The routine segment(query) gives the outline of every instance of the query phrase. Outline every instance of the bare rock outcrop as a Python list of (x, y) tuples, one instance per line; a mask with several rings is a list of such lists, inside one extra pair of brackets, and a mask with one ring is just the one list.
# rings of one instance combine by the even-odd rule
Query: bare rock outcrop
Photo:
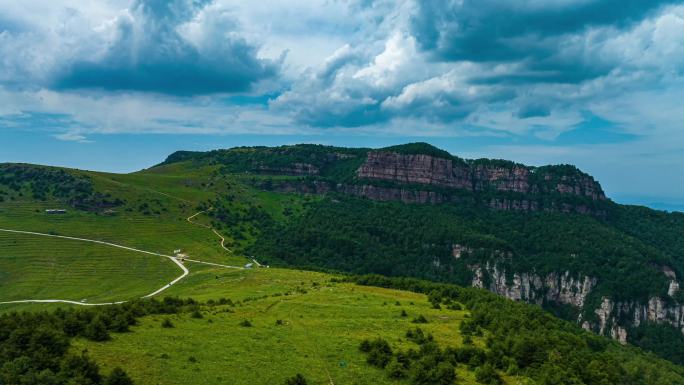
[[(579, 308), (583, 308), (588, 294), (597, 283), (597, 279), (588, 276), (574, 277), (568, 271), (561, 273), (554, 272), (543, 276), (532, 273), (514, 273), (507, 278), (507, 274), (496, 265), (491, 266), (488, 262), (485, 266), (476, 265), (471, 267), (473, 274), (472, 286), (484, 288), (513, 300), (541, 304), (545, 302), (550, 302), (571, 305)], [(489, 279), (489, 285), (485, 286), (485, 273)]]
[(417, 154), (406, 155), (390, 152), (373, 151), (368, 153), (366, 160), (357, 171), (358, 178), (386, 180), (409, 184), (422, 184), (465, 189), (472, 189), (471, 176), (469, 170), (461, 166), (455, 166), (453, 160), (433, 157), (429, 155)]
[[(543, 192), (550, 192), (587, 197), (593, 200), (606, 200), (605, 196), (599, 184), (589, 176), (574, 169), (563, 168), (568, 175), (552, 173), (550, 167), (536, 169), (513, 163), (471, 163), (421, 154), (404, 154), (382, 151), (370, 151), (365, 161), (358, 169), (356, 175), (359, 179), (392, 181), (404, 184), (420, 184), (474, 191), (488, 191), (511, 192), (523, 194), (537, 194)], [(536, 210), (535, 202), (524, 200), (517, 201), (493, 200), (490, 204), (496, 208), (511, 209)]]

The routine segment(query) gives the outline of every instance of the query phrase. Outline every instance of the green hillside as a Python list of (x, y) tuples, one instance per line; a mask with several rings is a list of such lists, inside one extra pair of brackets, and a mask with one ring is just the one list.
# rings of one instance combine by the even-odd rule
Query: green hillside
[[(308, 145), (242, 148), (201, 153), (176, 152), (158, 166), (132, 174), (114, 174), (26, 165), (0, 164), (0, 228), (84, 238), (171, 256), (178, 248), (192, 260), (184, 262), (190, 273), (161, 294), (186, 299), (167, 305), (129, 303), (111, 308), (89, 309), (80, 318), (84, 329), (60, 330), (65, 314), (58, 312), (44, 320), (70, 341), (64, 357), (84, 351), (107, 373), (120, 366), (138, 383), (280, 383), (299, 372), (312, 383), (438, 383), (433, 376), (455, 373), (458, 383), (508, 383), (665, 384), (682, 383), (680, 367), (581, 330), (580, 325), (606, 336), (624, 329), (627, 341), (681, 364), (684, 339), (670, 310), (679, 307), (681, 292), (669, 293), (672, 281), (684, 274), (684, 215), (659, 212), (565, 192), (601, 191), (592, 178), (571, 166), (529, 168), (512, 162), (495, 160), (464, 160), (420, 143), (383, 149), (391, 154), (414, 154), (447, 160), (480, 176), (486, 169), (497, 175), (529, 175), (530, 194), (482, 186), (473, 178), (472, 190), (434, 185), (363, 179), (356, 176), (369, 150)], [(82, 241), (0, 232), (0, 300), (56, 299), (95, 302), (129, 300), (154, 291), (180, 275), (180, 269), (169, 259)], [(447, 201), (419, 203), (359, 196), (360, 188), (447, 197)], [(655, 299), (662, 302), (664, 318), (633, 325), (635, 306), (648, 306)], [(50, 309), (66, 306), (51, 304), (0, 304), (4, 322), (16, 322), (14, 311)], [(542, 210), (502, 209), (488, 204), (489, 200), (537, 200)], [(560, 321), (535, 306), (516, 303), (476, 289), (462, 289), (476, 283), (484, 288), (538, 305), (571, 322)], [(345, 273), (422, 278), (433, 282), (348, 278)], [(577, 281), (552, 297), (548, 276)], [(525, 292), (513, 283), (525, 275), (545, 284)], [(406, 335), (415, 326), (432, 335), (436, 345)], [(597, 311), (607, 299), (615, 304), (604, 325)], [(93, 342), (92, 330), (110, 330), (111, 340)], [(252, 269), (222, 268), (202, 262), (241, 267), (250, 262)], [(116, 331), (124, 320), (133, 332), (120, 334)], [(84, 330), (94, 318), (103, 321), (95, 329)], [(8, 333), (0, 334), (0, 344), (13, 343)], [(59, 357), (50, 370), (62, 371)], [(66, 209), (66, 213), (48, 214), (49, 209)], [(427, 324), (411, 323), (422, 314)], [(579, 306), (561, 298), (577, 299), (582, 295)], [(418, 372), (432, 373), (420, 382)], [(167, 318), (175, 327), (161, 328)], [(301, 272), (299, 267), (328, 273)], [(113, 321), (120, 310), (127, 314)]]
[(143, 296), (154, 292), (181, 274), (180, 269), (166, 258), (138, 253), (131, 251), (118, 249), (108, 246), (79, 241), (44, 237), (40, 236), (0, 232), (0, 302), (27, 299), (60, 299), (93, 303), (119, 301)]
[[(377, 276), (347, 277), (292, 270), (270, 269), (236, 271), (202, 268), (193, 279), (170, 290), (186, 299), (149, 300), (102, 308), (0, 316), (0, 360), (0, 378), (8, 384), (35, 378), (58, 383), (61, 375), (90, 379), (92, 383), (106, 383), (121, 367), (136, 384), (179, 384), (194, 383), (217, 384), (279, 384), (299, 374), (310, 384), (348, 383), (360, 384), (684, 384), (684, 368), (592, 334), (529, 305), (515, 303), (483, 291), (414, 280), (393, 280)], [(46, 352), (31, 343), (22, 343), (36, 337), (61, 348)], [(34, 363), (30, 366), (22, 366), (26, 359)]]

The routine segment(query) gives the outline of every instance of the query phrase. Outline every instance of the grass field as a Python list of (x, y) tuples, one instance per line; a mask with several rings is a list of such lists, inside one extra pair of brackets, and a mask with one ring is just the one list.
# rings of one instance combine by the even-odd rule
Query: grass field
[[(245, 207), (257, 200), (270, 203), (268, 196), (232, 179), (213, 176), (214, 168), (194, 168), (189, 172), (181, 164), (130, 174), (114, 174), (72, 170), (75, 174), (86, 175), (92, 182), (97, 191), (126, 202), (112, 212), (77, 210), (57, 201), (32, 199), (29, 191), (0, 203), (0, 228), (98, 240), (168, 255), (179, 248), (191, 258), (208, 262), (240, 266), (252, 261), (221, 247), (220, 238), (206, 225), (211, 225), (210, 217), (206, 213), (195, 216), (191, 223), (186, 219), (199, 211), (197, 206), (228, 192), (239, 197), (230, 203), (236, 207)], [(168, 260), (91, 243), (41, 237), (23, 236), (5, 233), (0, 235), (0, 301), (31, 299), (59, 299), (94, 302), (107, 302), (149, 294), (180, 274), (180, 270)], [(183, 288), (188, 288), (184, 281), (203, 287), (201, 280), (212, 278), (201, 274), (207, 267), (189, 262), (191, 274), (181, 282)], [(22, 309), (55, 308), (49, 304), (0, 305), (0, 312)], [(55, 215), (46, 214), (45, 209), (66, 208), (67, 214)], [(277, 201), (265, 209), (282, 216)], [(228, 233), (222, 232), (229, 247), (235, 242)]]
[[(60, 299), (78, 301), (85, 300), (92, 303), (123, 300), (147, 295), (166, 284), (181, 273), (180, 269), (171, 261), (166, 258), (124, 250), (108, 246), (73, 240), (57, 239), (48, 237), (0, 232), (0, 301), (6, 301), (30, 299)], [(0, 305), (5, 309), (9, 305)]]
[[(238, 305), (203, 306), (203, 318), (193, 318), (188, 312), (169, 316), (175, 327), (161, 328), (162, 316), (143, 317), (130, 333), (112, 334), (113, 340), (103, 343), (77, 339), (73, 347), (75, 352), (87, 350), (106, 372), (117, 366), (124, 367), (137, 384), (281, 384), (285, 378), (301, 373), (313, 384), (378, 384), (391, 383), (385, 372), (367, 364), (365, 356), (357, 347), (366, 338), (382, 337), (391, 342), (394, 348), (418, 348), (403, 337), (415, 316), (424, 315), (431, 322), (419, 325), (445, 346), (462, 345), (459, 327), (468, 312), (432, 309), (424, 295), (406, 292), (331, 282), (332, 276), (320, 273), (270, 268), (243, 270), (226, 269), (186, 262), (190, 274), (167, 290), (162, 296), (190, 297), (203, 302), (227, 297)], [(208, 227), (212, 222), (207, 214), (199, 214), (191, 223), (186, 219), (196, 213), (200, 205), (223, 195), (231, 212), (240, 215), (256, 205), (278, 221), (288, 220), (282, 207), (298, 211), (309, 197), (268, 193), (251, 188), (238, 176), (217, 176), (212, 168), (186, 170), (183, 165), (172, 165), (127, 175), (87, 172), (97, 190), (126, 202), (112, 213), (69, 209), (64, 215), (47, 215), (44, 211), (50, 208), (62, 208), (57, 201), (34, 201), (25, 197), (0, 203), (0, 228), (47, 233), (99, 240), (169, 255), (178, 247), (197, 260), (241, 266), (249, 260), (222, 249), (217, 236)], [(123, 300), (151, 293), (180, 274), (179, 269), (169, 260), (90, 243), (45, 237), (0, 233), (0, 300), (41, 299), (64, 299), (93, 302)], [(253, 229), (246, 223), (240, 225), (240, 239), (233, 239), (234, 228), (219, 229), (229, 245), (250, 242)], [(50, 309), (65, 305), (43, 304), (0, 305), (0, 311)], [(459, 366), (458, 375), (462, 384), (476, 383), (473, 373)], [(245, 320), (250, 320), (252, 327), (239, 326)], [(483, 340), (476, 338), (474, 344), (483, 345)]]
[[(201, 184), (200, 179), (206, 176), (201, 170), (192, 175), (168, 175), (156, 173), (123, 175), (88, 172), (80, 172), (90, 176), (97, 190), (125, 201), (125, 205), (116, 209), (109, 216), (99, 212), (75, 210), (53, 201), (36, 201), (26, 198), (0, 203), (0, 228), (58, 234), (100, 240), (165, 254), (179, 248), (194, 258), (210, 262), (241, 265), (248, 262), (244, 257), (234, 255), (220, 247), (220, 239), (210, 230), (187, 222), (186, 218), (196, 213), (196, 205), (217, 195)], [(68, 208), (67, 215), (47, 215), (44, 211), (52, 208)], [(200, 216), (195, 220), (201, 223), (204, 219)]]
[[(407, 329), (418, 326), (410, 321), (418, 315), (424, 315), (430, 323), (418, 325), (431, 334), (444, 346), (458, 346), (462, 344), (459, 328), (460, 322), (469, 315), (466, 311), (432, 309), (425, 296), (408, 292), (330, 282), (330, 276), (318, 273), (276, 269), (263, 269), (247, 271), (227, 271), (205, 269), (191, 280), (173, 288), (173, 292), (191, 296), (202, 300), (227, 298), (237, 303), (235, 307), (227, 306), (203, 307), (203, 318), (194, 318), (187, 314), (147, 317), (129, 333), (113, 335), (113, 340), (103, 343), (81, 340), (76, 341), (74, 350), (84, 350), (107, 370), (117, 366), (125, 367), (137, 384), (280, 384), (287, 378), (301, 372), (311, 384), (381, 384), (398, 383), (388, 378), (386, 373), (367, 364), (358, 348), (361, 341), (367, 338), (382, 337), (390, 341), (394, 348), (408, 349), (418, 347), (403, 336)], [(464, 366), (458, 368), (459, 384), (475, 384), (474, 375)], [(161, 324), (168, 317), (176, 327), (162, 329)], [(244, 319), (251, 321), (252, 327), (239, 326)], [(507, 383), (516, 384), (522, 379), (507, 378)], [(475, 344), (482, 345), (482, 339), (476, 339)], [(402, 309), (409, 315), (401, 317)]]

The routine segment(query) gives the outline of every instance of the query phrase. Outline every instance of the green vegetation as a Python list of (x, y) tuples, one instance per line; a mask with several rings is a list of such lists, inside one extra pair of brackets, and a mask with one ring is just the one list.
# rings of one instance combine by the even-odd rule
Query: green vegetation
[(149, 294), (163, 286), (182, 273), (174, 263), (166, 258), (149, 255), (88, 242), (31, 235), (0, 232), (0, 301), (6, 301), (30, 299), (60, 299), (93, 303), (126, 300)]
[[(232, 295), (231, 301), (224, 297), (200, 302), (190, 299), (147, 300), (96, 309), (60, 310), (50, 313), (14, 313), (0, 317), (0, 352), (11, 352), (12, 356), (4, 358), (0, 376), (58, 375), (64, 364), (44, 364), (36, 358), (35, 344), (18, 344), (19, 341), (46, 340), (46, 331), (61, 339), (55, 361), (80, 359), (79, 370), (85, 369), (105, 384), (114, 379), (138, 384), (235, 383), (278, 384), (325, 383), (426, 384), (684, 384), (684, 369), (639, 351), (591, 334), (570, 323), (559, 320), (533, 306), (509, 301), (480, 290), (408, 279), (391, 279), (378, 276), (340, 277), (290, 270), (267, 269), (232, 273), (246, 279), (223, 283), (210, 289), (216, 295)], [(396, 313), (395, 301), (401, 302), (410, 314), (422, 314), (431, 322), (416, 327)], [(159, 328), (160, 320), (174, 321), (174, 328)], [(447, 310), (452, 303), (458, 303), (469, 310)], [(250, 318), (252, 327), (242, 327), (239, 322)], [(32, 367), (21, 366), (22, 360), (32, 360)], [(444, 305), (440, 310), (434, 307), (435, 300)], [(90, 333), (93, 329), (102, 330), (103, 335)], [(195, 312), (201, 313), (203, 318), (194, 317)]]
[(171, 314), (181, 312), (198, 305), (193, 301), (166, 298), (162, 301), (151, 300), (131, 302), (127, 304), (98, 309), (78, 310), (58, 310), (51, 313), (42, 312), (28, 313), (11, 313), (0, 316), (0, 384), (40, 384), (69, 385), (73, 384), (104, 385), (129, 385), (133, 383), (125, 371), (118, 367), (113, 368), (108, 376), (103, 376), (98, 365), (87, 355), (85, 350), (79, 352), (72, 348), (72, 339), (78, 337), (93, 341), (106, 341), (110, 339), (110, 332), (123, 332), (136, 323), (136, 318), (150, 314)]
[[(666, 296), (668, 281), (660, 271), (660, 266), (669, 266), (681, 272), (681, 262), (633, 237), (623, 233), (590, 216), (553, 213), (526, 214), (506, 212), (479, 211), (450, 205), (407, 205), (395, 202), (377, 202), (338, 196), (333, 199), (324, 199), (309, 204), (301, 217), (269, 227), (247, 252), (298, 266), (316, 267), (360, 273), (374, 273), (392, 276), (412, 276), (467, 285), (473, 277), (468, 266), (495, 261), (509, 273), (535, 271), (539, 274), (567, 271), (598, 278), (599, 282), (594, 292), (596, 296), (609, 295), (619, 299), (647, 301), (653, 295)], [(453, 245), (463, 245), (471, 251), (456, 259), (453, 255)]]
[[(476, 376), (481, 383), (490, 384), (500, 383), (499, 370), (509, 374), (523, 375), (532, 379), (538, 384), (675, 384), (684, 381), (684, 369), (605, 339), (585, 332), (575, 325), (558, 319), (536, 307), (510, 301), (483, 291), (410, 279), (395, 279), (378, 276), (367, 276), (353, 279), (356, 283), (427, 293), (445, 303), (457, 301), (465, 305), (471, 312), (470, 319), (461, 323), (461, 333), (465, 336), (484, 336), (485, 346), (467, 345), (443, 349), (438, 345), (440, 337), (424, 337), (424, 333), (410, 330), (406, 335), (420, 346), (420, 350), (394, 353), (387, 349), (381, 340), (369, 345), (381, 359), (369, 363), (373, 364), (390, 362), (392, 355), (408, 369), (414, 370), (410, 377), (413, 384), (439, 383), (450, 366), (461, 362), (475, 369)], [(426, 377), (435, 382), (422, 382)], [(661, 364), (667, 366), (660, 369), (655, 369)]]
[(410, 143), (387, 147), (380, 149), (381, 151), (392, 152), (402, 154), (417, 154), (428, 155), (439, 158), (454, 160), (460, 162), (465, 162), (461, 159), (452, 155), (446, 151), (440, 149), (427, 143), (421, 142), (416, 142), (414, 143)]
[[(236, 383), (279, 384), (300, 374), (311, 384), (329, 383), (331, 377), (335, 383), (369, 383), (386, 384), (395, 383), (384, 372), (366, 364), (366, 358), (357, 348), (364, 339), (380, 337), (390, 341), (395, 348), (409, 348), (413, 343), (405, 340), (402, 331), (412, 327), (410, 319), (400, 317), (394, 302), (399, 301), (411, 317), (421, 314), (432, 321), (420, 328), (453, 345), (461, 345), (459, 324), (469, 316), (467, 311), (434, 310), (423, 294), (356, 285), (348, 282), (340, 282), (327, 274), (270, 268), (250, 271), (221, 271), (224, 276), (219, 281), (209, 280), (210, 287), (173, 287), (175, 291), (197, 298), (205, 298), (199, 308), (174, 315), (151, 315), (140, 318), (130, 333), (112, 333), (110, 341), (100, 343), (80, 338), (74, 342), (76, 350), (87, 349), (90, 355), (105, 371), (116, 366), (123, 367), (138, 384)], [(474, 384), (474, 373), (463, 366), (458, 372), (466, 384)], [(161, 321), (169, 316), (176, 327), (166, 329), (159, 327)], [(202, 320), (191, 316), (196, 309), (203, 314)], [(216, 274), (216, 270), (210, 269), (205, 273), (209, 276)], [(483, 339), (476, 336), (476, 344), (483, 345)], [(188, 361), (189, 356), (196, 358), (194, 363)], [(251, 327), (242, 326), (247, 319)]]
[(87, 176), (57, 168), (19, 164), (0, 164), (0, 203), (6, 200), (13, 201), (26, 196), (34, 200), (45, 201), (51, 198), (58, 200), (72, 207), (88, 210), (116, 207), (124, 203), (119, 199), (112, 199), (109, 194), (105, 194), (95, 191), (91, 180)]
[[(535, 200), (545, 212), (508, 212), (487, 209), (493, 200), (524, 200), (525, 194), (488, 189), (471, 192), (440, 187), (373, 181), (374, 186), (443, 193), (449, 203), (424, 205), (371, 201), (340, 194), (337, 186), (367, 184), (354, 176), (367, 150), (310, 145), (255, 147), (199, 153), (177, 152), (159, 166), (133, 174), (122, 175), (25, 165), (0, 165), (0, 227), (101, 240), (169, 255), (178, 248), (195, 260), (242, 266), (253, 256), (264, 265), (327, 271), (417, 278), (470, 286), (475, 266), (495, 266), (510, 285), (515, 273), (565, 274), (577, 280), (587, 276), (597, 279), (582, 309), (558, 303), (538, 292), (543, 307), (568, 320), (582, 319), (596, 326), (596, 312), (604, 296), (628, 303), (647, 303), (652, 296), (662, 298), (667, 306), (684, 302), (683, 292), (667, 296), (669, 280), (684, 275), (684, 216), (559, 193), (551, 187), (561, 181), (591, 187), (592, 178), (570, 165), (530, 168)], [(191, 274), (167, 290), (168, 295), (196, 298), (197, 304), (172, 314), (144, 313), (135, 325), (94, 317), (65, 354), (79, 356), (83, 347), (109, 373), (122, 366), (139, 383), (231, 382), (228, 372), (240, 382), (262, 372), (265, 383), (292, 381), (353, 383), (356, 377), (376, 383), (437, 383), (453, 373), (458, 383), (513, 383), (531, 378), (537, 383), (679, 383), (680, 369), (643, 353), (596, 338), (535, 308), (499, 300), (484, 293), (415, 281), (367, 279), (365, 283), (424, 293), (417, 294), (331, 281), (326, 274), (277, 269), (228, 270), (186, 262)], [(89, 243), (0, 232), (0, 301), (32, 298), (85, 300), (95, 302), (130, 299), (152, 292), (181, 273), (170, 260)], [(684, 362), (684, 337), (676, 327), (646, 323), (629, 329), (630, 314), (614, 321), (628, 328), (629, 342), (678, 363)], [(471, 166), (494, 166), (509, 170), (523, 165), (497, 160), (461, 160), (429, 145), (414, 143), (384, 150), (447, 157)], [(359, 346), (365, 340), (379, 344), (377, 361), (371, 366)], [(0, 311), (44, 309), (43, 305), (2, 305)], [(557, 212), (563, 207), (586, 207), (588, 215)], [(481, 282), (488, 288), (493, 278), (486, 270)], [(45, 209), (67, 209), (65, 214), (49, 215)], [(206, 352), (194, 347), (198, 340), (207, 341)]]

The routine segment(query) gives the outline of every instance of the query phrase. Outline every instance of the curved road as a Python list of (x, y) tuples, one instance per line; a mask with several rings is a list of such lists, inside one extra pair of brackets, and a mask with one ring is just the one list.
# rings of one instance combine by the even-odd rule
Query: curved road
[[(153, 252), (138, 249), (108, 242), (83, 238), (24, 231), (5, 229), (0, 228), (0, 232), (33, 235), (72, 240), (95, 243), (136, 252), (167, 258), (174, 262), (184, 272), (172, 281), (159, 289), (140, 298), (148, 298), (157, 295), (170, 287), (185, 277), (189, 274), (189, 270), (179, 261), (175, 257)], [(127, 301), (123, 301), (102, 303), (84, 303), (70, 300), (48, 299), (43, 300), (24, 300), (0, 302), (0, 304), (33, 303), (66, 303), (84, 306), (98, 306), (120, 304)], [(230, 266), (213, 263), (187, 259), (187, 261), (221, 267), (227, 268), (242, 269), (241, 267)]]

